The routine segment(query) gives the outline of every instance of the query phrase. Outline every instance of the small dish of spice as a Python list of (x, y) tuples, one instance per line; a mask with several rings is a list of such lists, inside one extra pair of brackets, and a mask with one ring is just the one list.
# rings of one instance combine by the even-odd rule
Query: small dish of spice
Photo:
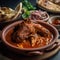
[(55, 19), (52, 23), (52, 24), (56, 25), (60, 25), (60, 19)]
[(59, 32), (60, 30), (60, 16), (54, 16), (49, 19), (49, 23), (56, 27), (58, 30)]

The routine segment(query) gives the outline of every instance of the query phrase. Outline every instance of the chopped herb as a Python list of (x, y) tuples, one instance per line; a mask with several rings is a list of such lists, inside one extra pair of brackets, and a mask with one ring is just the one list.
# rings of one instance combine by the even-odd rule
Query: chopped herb
[(30, 12), (31, 10), (35, 10), (36, 8), (28, 1), (30, 0), (22, 0), (23, 7), (24, 13), (22, 15), (23, 20), (24, 19), (29, 17), (30, 16)]
[(23, 14), (22, 13), (22, 18), (25, 19), (29, 17), (30, 15), (30, 13), (31, 12), (27, 11)]

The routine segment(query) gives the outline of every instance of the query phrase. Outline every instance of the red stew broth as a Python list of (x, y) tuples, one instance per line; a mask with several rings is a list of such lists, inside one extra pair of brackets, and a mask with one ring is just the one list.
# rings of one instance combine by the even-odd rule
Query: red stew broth
[(8, 43), (13, 44), (11, 45), (17, 46), (17, 44), (13, 42), (12, 43), (11, 36), (12, 32), (13, 34), (13, 29), (12, 29), (10, 30), (9, 30), (5, 36), (6, 39)]
[[(11, 34), (12, 34), (14, 30), (12, 29), (10, 30), (9, 30), (5, 37), (8, 42), (13, 45), (19, 47), (18, 44), (19, 46), (20, 42), (19, 44), (12, 41), (11, 38)], [(35, 46), (33, 47), (28, 43), (30, 42), (28, 42), (25, 44), (22, 43), (24, 48), (32, 48), (42, 47), (48, 44), (46, 44), (46, 41), (45, 41), (44, 40), (42, 46), (41, 44), (39, 45), (35, 44)], [(50, 44), (50, 41), (49, 42)]]

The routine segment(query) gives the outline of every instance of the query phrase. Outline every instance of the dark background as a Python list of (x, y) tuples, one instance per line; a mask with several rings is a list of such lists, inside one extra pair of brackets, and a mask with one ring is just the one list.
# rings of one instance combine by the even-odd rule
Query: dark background
[[(0, 0), (0, 6), (5, 6), (10, 7), (14, 9), (18, 3), (20, 3), (21, 0)], [(36, 1), (37, 0), (28, 0), (34, 5), (35, 5)]]

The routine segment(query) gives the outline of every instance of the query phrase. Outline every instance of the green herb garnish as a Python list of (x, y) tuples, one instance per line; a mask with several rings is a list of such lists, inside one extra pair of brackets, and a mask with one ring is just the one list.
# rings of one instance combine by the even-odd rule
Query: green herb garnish
[(22, 18), (25, 19), (29, 17), (30, 16), (30, 12), (31, 10), (35, 10), (36, 8), (28, 1), (30, 0), (22, 0), (23, 7), (24, 13), (22, 14)]
[(31, 12), (27, 11), (23, 14), (22, 13), (22, 18), (25, 19), (29, 17), (30, 15), (30, 13)]

